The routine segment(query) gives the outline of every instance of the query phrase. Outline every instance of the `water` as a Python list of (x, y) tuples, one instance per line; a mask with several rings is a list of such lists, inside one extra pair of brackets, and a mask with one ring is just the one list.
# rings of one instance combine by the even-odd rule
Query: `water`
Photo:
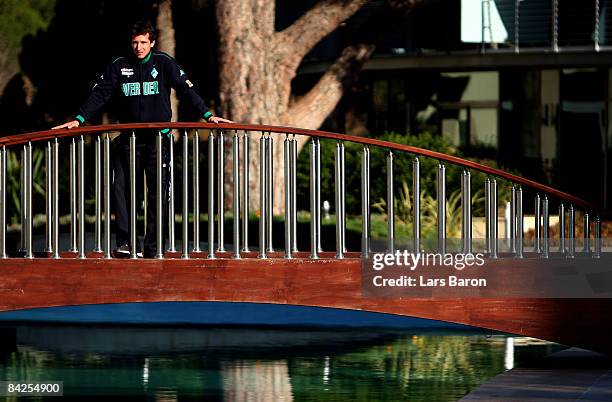
[[(492, 377), (527, 360), (559, 349), (559, 345), (480, 332), (446, 332), (359, 330), (342, 331), (320, 330), (222, 328), (172, 328), (33, 326), (17, 326), (16, 331), (17, 344), (14, 348), (5, 344), (0, 352), (0, 381), (63, 381), (65, 400), (107, 400), (108, 396), (117, 396), (119, 400), (181, 401), (207, 400), (240, 401), (398, 401), (455, 401)], [(41, 396), (18, 400), (44, 400)]]

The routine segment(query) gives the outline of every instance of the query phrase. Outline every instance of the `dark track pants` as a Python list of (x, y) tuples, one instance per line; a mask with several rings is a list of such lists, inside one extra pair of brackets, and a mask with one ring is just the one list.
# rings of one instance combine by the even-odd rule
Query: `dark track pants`
[[(146, 176), (147, 195), (146, 230), (144, 242), (144, 251), (145, 257), (153, 257), (156, 252), (156, 204), (157, 200), (156, 193), (157, 186), (156, 179), (156, 158), (155, 131), (142, 131), (136, 134), (136, 207), (137, 215), (141, 208), (144, 193), (143, 176)], [(115, 216), (115, 230), (117, 247), (130, 242), (129, 206), (130, 200), (129, 133), (123, 133), (113, 142), (117, 144), (112, 152), (113, 176), (113, 196)], [(167, 230), (167, 215), (169, 195), (169, 140), (168, 136), (163, 134), (162, 147), (162, 192), (163, 196), (162, 203), (162, 226), (164, 243)], [(162, 251), (166, 245), (162, 244)]]

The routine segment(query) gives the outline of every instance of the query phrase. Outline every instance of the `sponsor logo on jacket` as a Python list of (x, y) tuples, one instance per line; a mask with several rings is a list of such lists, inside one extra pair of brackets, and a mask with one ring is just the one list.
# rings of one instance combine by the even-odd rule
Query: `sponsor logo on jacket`
[(141, 87), (141, 83), (137, 82), (131, 83), (122, 83), (122, 90), (123, 94), (127, 97), (131, 96), (148, 95), (152, 95), (159, 94), (159, 86), (158, 81), (153, 81), (149, 82), (143, 82)]

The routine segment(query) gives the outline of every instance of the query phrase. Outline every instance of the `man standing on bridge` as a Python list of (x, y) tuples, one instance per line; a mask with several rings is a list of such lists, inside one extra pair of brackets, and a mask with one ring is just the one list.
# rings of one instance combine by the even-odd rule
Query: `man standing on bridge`
[[(52, 128), (57, 129), (78, 127), (90, 118), (114, 96), (119, 102), (119, 122), (124, 123), (138, 123), (170, 121), (172, 113), (170, 103), (170, 88), (175, 88), (181, 97), (188, 100), (206, 121), (216, 123), (232, 121), (215, 116), (209, 111), (201, 97), (196, 93), (190, 80), (173, 58), (164, 53), (152, 50), (155, 44), (156, 32), (150, 22), (138, 22), (133, 27), (131, 34), (131, 45), (133, 54), (127, 57), (119, 57), (112, 61), (95, 85), (90, 96), (80, 108), (74, 120)], [(129, 218), (127, 206), (130, 198), (129, 189), (129, 133), (123, 133), (115, 140), (118, 144), (112, 154), (114, 175), (113, 186), (113, 199), (115, 209), (117, 256), (129, 256), (131, 252), (129, 242), (130, 237)], [(135, 133), (137, 137), (136, 158), (136, 177), (141, 179), (146, 169), (147, 193), (147, 205), (156, 206), (155, 175), (150, 173), (157, 171), (155, 139), (158, 130), (139, 130)], [(163, 205), (162, 211), (167, 211), (169, 180), (169, 160), (168, 143), (172, 137), (169, 129), (160, 130), (164, 136), (162, 148), (162, 194), (168, 194), (162, 201)], [(149, 207), (146, 215), (147, 229), (144, 242), (144, 257), (153, 258), (156, 252), (156, 228), (155, 209)]]

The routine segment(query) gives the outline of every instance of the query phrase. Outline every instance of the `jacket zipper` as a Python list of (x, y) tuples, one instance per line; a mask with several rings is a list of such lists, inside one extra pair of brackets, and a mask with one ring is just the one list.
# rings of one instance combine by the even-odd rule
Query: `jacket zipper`
[(142, 110), (142, 98), (143, 100), (142, 92), (144, 88), (142, 80), (143, 76), (142, 69), (142, 63), (139, 63), (139, 77), (138, 77), (140, 88), (141, 88), (140, 93), (138, 97), (138, 115), (139, 119), (138, 122), (142, 122), (143, 121)]

